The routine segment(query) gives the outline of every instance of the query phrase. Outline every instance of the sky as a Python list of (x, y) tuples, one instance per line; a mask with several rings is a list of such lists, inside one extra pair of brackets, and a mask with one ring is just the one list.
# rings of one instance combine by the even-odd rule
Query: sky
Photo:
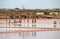
[(0, 0), (0, 8), (23, 8), (23, 7), (27, 9), (42, 9), (55, 8), (60, 8), (60, 0)]

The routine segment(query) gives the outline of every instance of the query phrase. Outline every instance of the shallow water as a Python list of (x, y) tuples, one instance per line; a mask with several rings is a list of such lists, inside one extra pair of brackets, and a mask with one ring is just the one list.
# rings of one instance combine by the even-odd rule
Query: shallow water
[(5, 34), (0, 34), (0, 39), (60, 39), (60, 31), (55, 31), (51, 32), (52, 31), (48, 32), (25, 32), (17, 33)]
[[(15, 33), (4, 34), (0, 34), (0, 39), (60, 39), (60, 31), (51, 31), (47, 32), (27, 32)], [(53, 22), (56, 21), (57, 22), (56, 27), (56, 28), (60, 28), (60, 19), (38, 19), (37, 18), (36, 23), (32, 23), (32, 21), (33, 20), (29, 19), (29, 23), (27, 23), (27, 19), (23, 19), (21, 24), (17, 23), (18, 24), (11, 23), (7, 23), (7, 25), (5, 19), (1, 19), (3, 20), (0, 20), (0, 27), (30, 27), (35, 26), (41, 28), (54, 28), (54, 26)], [(15, 30), (13, 29), (19, 30), (19, 28), (4, 28), (0, 28), (0, 32), (6, 32), (6, 29), (9, 30), (10, 29), (11, 30)], [(13, 20), (10, 21), (13, 22)], [(24, 22), (24, 20), (25, 20), (25, 21)]]
[[(10, 23), (8, 23), (9, 21), (9, 19), (7, 19), (7, 23), (6, 24), (6, 19), (0, 19), (0, 27), (7, 27), (5, 26), (10, 27), (8, 26), (13, 27), (13, 26), (17, 27), (21, 26), (22, 27), (31, 27), (35, 25), (37, 27), (42, 27), (53, 28), (54, 24), (54, 21), (56, 21), (56, 24), (57, 28), (60, 28), (60, 19), (36, 19), (36, 23), (32, 23), (33, 20), (31, 19), (30, 18), (28, 23), (28, 19), (22, 19), (21, 21), (22, 23), (21, 24), (17, 23), (19, 24), (12, 23), (13, 21), (14, 23), (14, 19), (10, 19)], [(15, 21), (18, 22), (19, 22), (19, 19), (16, 19)]]

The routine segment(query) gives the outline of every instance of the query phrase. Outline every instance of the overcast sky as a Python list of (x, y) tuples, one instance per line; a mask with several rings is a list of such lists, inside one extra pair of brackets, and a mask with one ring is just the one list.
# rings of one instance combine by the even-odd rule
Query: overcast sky
[(36, 9), (40, 9), (53, 8), (60, 8), (60, 0), (0, 0), (0, 8), (22, 8), (24, 5), (24, 8), (30, 9), (28, 8)]

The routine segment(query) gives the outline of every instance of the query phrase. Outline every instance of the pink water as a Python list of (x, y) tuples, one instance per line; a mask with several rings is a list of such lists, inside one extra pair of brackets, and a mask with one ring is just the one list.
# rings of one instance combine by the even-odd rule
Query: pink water
[[(53, 24), (55, 20), (57, 23), (58, 24), (60, 24), (60, 19), (36, 19), (36, 23), (39, 24)], [(0, 23), (6, 23), (6, 19), (0, 19)], [(28, 19), (22, 19), (22, 23), (25, 24), (23, 23), (28, 23), (28, 20), (27, 22)], [(10, 19), (10, 23), (14, 22), (14, 20), (15, 19)], [(29, 19), (29, 21), (30, 25), (32, 23), (32, 19)], [(19, 19), (16, 19), (15, 21), (19, 22)], [(9, 19), (7, 19), (7, 22), (9, 22)]]
[[(0, 39), (60, 39), (60, 31), (50, 31), (50, 32), (21, 32), (22, 33), (0, 34)], [(36, 19), (36, 23), (37, 25), (36, 26), (39, 26), (42, 27), (43, 26), (43, 27), (49, 27), (49, 28), (52, 27), (53, 28), (53, 26), (48, 26), (53, 24), (55, 20), (57, 22), (57, 25), (59, 25), (60, 26), (59, 24), (60, 24), (60, 19)], [(22, 24), (27, 24), (28, 23), (28, 24), (32, 24), (32, 19), (29, 19), (29, 23), (28, 22), (27, 19), (22, 19)], [(0, 23), (6, 23), (6, 19), (0, 19)], [(0, 32), (3, 32), (6, 31), (6, 29), (8, 29), (7, 27), (6, 29), (3, 28), (0, 28)], [(4, 27), (5, 26), (5, 24), (0, 24), (0, 26), (3, 26)], [(14, 19), (11, 19), (11, 23), (14, 22)], [(12, 28), (11, 29), (9, 28), (10, 30), (15, 30)], [(19, 21), (19, 19), (16, 19), (16, 21)], [(48, 25), (44, 25), (44, 24), (48, 24)], [(20, 30), (18, 28), (15, 29)], [(9, 19), (8, 19), (8, 22), (9, 22)], [(42, 26), (41, 24), (43, 24)], [(32, 26), (32, 25), (29, 25)], [(12, 26), (9, 26), (12, 27)], [(39, 24), (40, 24), (40, 25)], [(22, 25), (23, 26), (23, 25)], [(25, 27), (25, 26), (24, 27)]]

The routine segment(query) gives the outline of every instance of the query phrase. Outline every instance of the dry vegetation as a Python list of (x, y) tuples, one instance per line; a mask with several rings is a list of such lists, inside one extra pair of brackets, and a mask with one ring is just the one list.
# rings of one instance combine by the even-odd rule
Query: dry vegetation
[[(8, 18), (13, 19), (26, 18), (60, 18), (60, 9), (59, 8), (55, 9), (21, 9), (17, 8), (13, 9), (6, 9), (2, 8), (1, 10), (0, 8), (0, 19), (10, 19)], [(41, 15), (42, 14), (37, 15), (36, 13), (40, 13), (43, 12), (45, 14)], [(57, 16), (55, 13), (54, 13), (53, 12), (58, 12)], [(50, 12), (52, 12), (52, 13), (51, 15)]]

